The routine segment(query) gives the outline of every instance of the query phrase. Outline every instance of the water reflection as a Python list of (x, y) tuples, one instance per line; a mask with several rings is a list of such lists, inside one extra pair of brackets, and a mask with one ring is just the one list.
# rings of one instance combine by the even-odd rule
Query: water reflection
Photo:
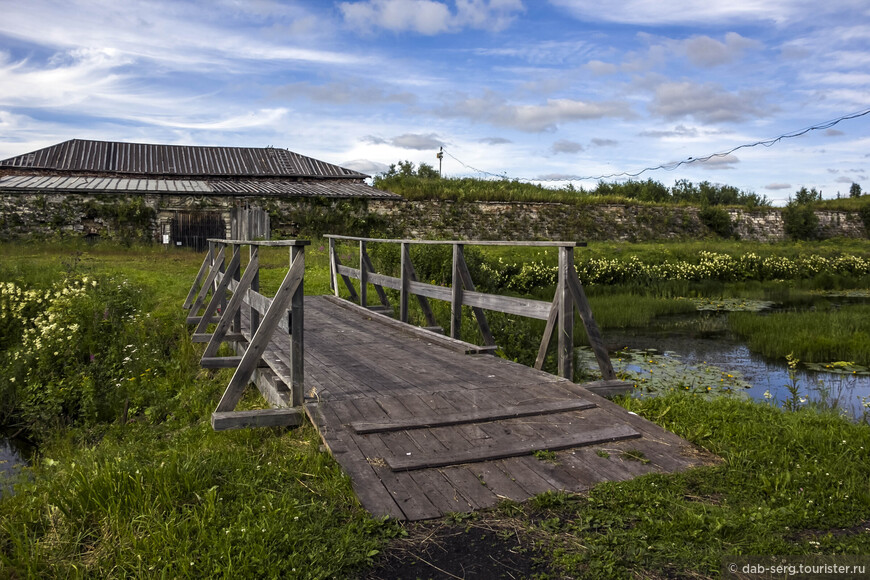
[(27, 458), (31, 456), (32, 450), (27, 444), (19, 440), (10, 438), (0, 432), (0, 497), (11, 493), (13, 484), (16, 479), (20, 474), (20, 468), (27, 465)]
[[(791, 396), (787, 387), (791, 382), (787, 365), (783, 362), (770, 361), (749, 351), (745, 344), (722, 332), (713, 336), (701, 336), (671, 330), (658, 332), (621, 332), (608, 331), (606, 337), (607, 343), (614, 348), (647, 349), (673, 353), (678, 356), (681, 363), (689, 366), (712, 365), (726, 372), (737, 371), (751, 387), (745, 391), (756, 400), (770, 400), (780, 404)], [(870, 376), (837, 374), (798, 369), (796, 376), (801, 395), (816, 401), (827, 395), (830, 400), (836, 399), (840, 406), (856, 417), (861, 417), (864, 411), (860, 397), (870, 398)], [(769, 393), (769, 399), (764, 394)]]

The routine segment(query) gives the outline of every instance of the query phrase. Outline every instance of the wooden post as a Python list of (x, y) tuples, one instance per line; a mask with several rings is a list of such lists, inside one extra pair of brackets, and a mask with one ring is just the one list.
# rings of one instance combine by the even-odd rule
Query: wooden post
[[(251, 290), (258, 293), (260, 289), (259, 268), (259, 246), (253, 245), (249, 245), (249, 259), (248, 268), (255, 268), (251, 284)], [(260, 313), (253, 305), (249, 305), (250, 333), (252, 337), (255, 334), (260, 322)]]
[(407, 323), (408, 321), (409, 293), (410, 293), (409, 286), (411, 279), (409, 272), (410, 263), (409, 244), (406, 242), (401, 242), (401, 261), (400, 266), (401, 270), (400, 277), (401, 281), (400, 298), (399, 321)]
[(339, 298), (339, 290), (337, 268), (336, 246), (334, 238), (329, 238), (328, 243), (328, 248), (330, 267), (330, 287), (333, 291), (335, 296)]
[[(238, 256), (238, 265), (233, 270), (231, 274), (232, 280), (236, 282), (236, 288), (241, 278), (241, 245), (233, 245), (233, 260)], [(242, 328), (241, 323), (241, 310), (238, 310), (233, 318), (232, 331), (235, 333), (240, 333)], [(222, 305), (225, 310), (226, 307), (226, 299), (224, 299)]]
[(573, 380), (573, 341), (574, 307), (572, 296), (569, 286), (569, 268), (573, 268), (573, 248), (565, 247), (559, 247), (558, 283), (558, 359), (559, 375), (569, 380)]
[[(291, 384), (290, 384), (292, 403), (295, 408), (302, 405), (304, 401), (304, 355), (303, 326), (304, 276), (293, 294), (291, 301), (290, 339), (291, 343), (291, 355), (290, 359), (291, 365)], [(298, 267), (304, 274), (304, 246), (291, 246), (291, 270), (297, 261), (302, 263)]]
[(463, 293), (463, 285), (460, 272), (460, 267), (463, 251), (463, 244), (453, 244), (452, 269), (451, 317), (451, 322), (450, 337), (461, 340), (462, 295)]
[(589, 341), (596, 359), (604, 380), (615, 380), (616, 376), (609, 355), (605, 346), (598, 327), (595, 321), (572, 260), (570, 266), (567, 282), (585, 327)]
[(360, 290), (359, 294), (360, 298), (360, 305), (367, 308), (367, 296), (368, 274), (365, 261), (366, 243), (364, 240), (360, 240), (359, 245), (359, 260), (360, 282)]

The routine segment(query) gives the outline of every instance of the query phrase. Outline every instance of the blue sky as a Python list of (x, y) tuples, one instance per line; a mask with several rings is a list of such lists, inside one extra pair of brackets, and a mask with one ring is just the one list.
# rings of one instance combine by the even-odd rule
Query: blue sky
[[(870, 108), (870, 4), (865, 0), (709, 0), (705, 1), (629, 0), (611, 3), (589, 0), (363, 0), (338, 1), (212, 0), (207, 2), (87, 0), (0, 0), (0, 159), (73, 138), (180, 144), (281, 147), (373, 174), (402, 159), (438, 165), (435, 153), (445, 147), (444, 175), (481, 175), (478, 170), (515, 178), (554, 180), (626, 172), (724, 151)], [(826, 198), (847, 193), (853, 181), (870, 191), (870, 119), (869, 115), (770, 146), (745, 149), (710, 161), (642, 174), (670, 185), (677, 179), (726, 183), (782, 201), (802, 186), (821, 188)], [(574, 181), (575, 186), (594, 186), (595, 180)]]

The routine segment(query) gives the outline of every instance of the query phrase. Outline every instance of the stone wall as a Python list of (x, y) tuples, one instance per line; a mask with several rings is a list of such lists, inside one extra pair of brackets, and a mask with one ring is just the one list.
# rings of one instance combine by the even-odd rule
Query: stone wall
[[(460, 239), (544, 239), (590, 241), (614, 240), (639, 241), (709, 237), (714, 235), (702, 221), (697, 208), (632, 205), (572, 205), (553, 203), (523, 203), (430, 201), (408, 202), (403, 201), (319, 198), (299, 198), (168, 195), (45, 194), (3, 193), (0, 197), (0, 240), (23, 237), (86, 236), (136, 240), (149, 239), (160, 241), (171, 231), (171, 223), (177, 212), (221, 212), (229, 236), (231, 210), (244, 206), (260, 207), (270, 213), (273, 238), (309, 237), (330, 233), (384, 237)], [(781, 211), (777, 209), (756, 210), (730, 209), (729, 213), (738, 238), (759, 241), (777, 241), (785, 238)], [(867, 237), (867, 232), (859, 215), (849, 212), (818, 211), (820, 236)]]

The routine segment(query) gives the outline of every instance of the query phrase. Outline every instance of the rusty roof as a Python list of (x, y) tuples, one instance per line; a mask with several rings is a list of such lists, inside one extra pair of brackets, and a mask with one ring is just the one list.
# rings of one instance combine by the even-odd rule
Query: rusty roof
[(277, 179), (222, 180), (218, 179), (160, 179), (41, 175), (10, 175), (0, 178), (0, 192), (21, 193), (33, 193), (144, 194), (189, 195), (236, 195), (345, 198), (402, 199), (396, 194), (376, 189), (358, 181), (343, 179), (327, 179), (296, 181), (288, 181)]
[(155, 176), (239, 178), (250, 177), (271, 178), (336, 179), (365, 179), (368, 175), (279, 148), (211, 147), (113, 142), (73, 139), (42, 149), (0, 161), (0, 169), (13, 168), (46, 172)]

